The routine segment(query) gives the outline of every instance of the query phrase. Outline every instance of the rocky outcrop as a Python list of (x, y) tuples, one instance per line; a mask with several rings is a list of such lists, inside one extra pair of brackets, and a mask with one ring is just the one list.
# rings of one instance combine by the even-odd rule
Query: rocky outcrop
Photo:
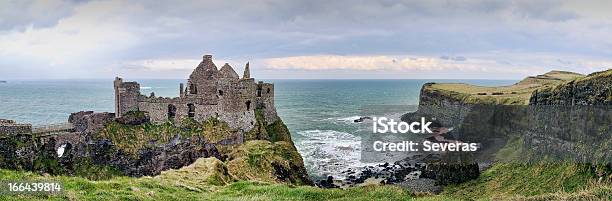
[(556, 86), (543, 88), (534, 92), (533, 93), (530, 99), (530, 104), (533, 105), (612, 105), (612, 70), (608, 70), (606, 71), (592, 73), (586, 77), (573, 80)]
[[(280, 119), (268, 124), (263, 114), (258, 114), (258, 121), (248, 134), (255, 137), (245, 139), (246, 133), (232, 129), (225, 123), (213, 118), (203, 122), (186, 121), (177, 126), (171, 123), (153, 124), (146, 122), (146, 115), (126, 115), (119, 119), (114, 119), (114, 113), (79, 112), (71, 115), (69, 120), (76, 127), (73, 132), (35, 138), (31, 135), (19, 135), (9, 138), (0, 138), (0, 167), (5, 168), (35, 171), (40, 173), (78, 175), (83, 176), (117, 174), (137, 177), (158, 175), (163, 171), (182, 168), (191, 164), (201, 158), (215, 158), (221, 162), (232, 178), (247, 180), (311, 185), (301, 157), (293, 144), (288, 130)], [(93, 178), (105, 178), (97, 176)]]

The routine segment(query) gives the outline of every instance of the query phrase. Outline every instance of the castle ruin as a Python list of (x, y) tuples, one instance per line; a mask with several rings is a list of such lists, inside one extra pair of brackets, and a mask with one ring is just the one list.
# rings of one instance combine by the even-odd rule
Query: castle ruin
[(172, 98), (157, 97), (153, 94), (146, 96), (140, 93), (140, 85), (136, 82), (124, 82), (122, 78), (117, 77), (114, 82), (115, 96), (115, 114), (117, 119), (131, 111), (142, 111), (148, 113), (151, 121), (155, 123), (160, 123), (168, 121), (179, 123), (186, 118), (192, 118), (199, 122), (212, 118), (216, 118), (227, 123), (231, 128), (246, 131), (253, 129), (256, 122), (255, 111), (260, 109), (268, 123), (275, 122), (278, 118), (274, 105), (274, 85), (270, 83), (256, 82), (254, 78), (250, 77), (249, 63), (246, 64), (243, 77), (239, 77), (232, 67), (227, 63), (219, 69), (213, 62), (212, 55), (204, 55), (203, 60), (195, 69), (189, 77), (186, 87), (182, 82), (179, 86), (180, 96)]

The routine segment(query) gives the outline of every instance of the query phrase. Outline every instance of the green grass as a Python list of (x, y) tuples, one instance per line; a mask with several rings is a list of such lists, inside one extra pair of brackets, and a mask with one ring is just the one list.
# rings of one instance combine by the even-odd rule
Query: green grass
[(295, 171), (305, 171), (302, 158), (292, 144), (282, 141), (272, 143), (264, 140), (253, 140), (247, 142), (241, 146), (235, 148), (230, 155), (229, 161), (227, 162), (227, 166), (231, 175), (240, 180), (258, 181), (274, 183), (279, 181), (277, 178), (275, 165), (281, 167), (289, 173), (289, 178), (281, 182), (287, 182), (293, 184), (303, 184), (308, 183), (300, 177), (300, 173)]
[[(509, 198), (519, 196), (534, 196), (555, 193), (561, 193), (570, 194), (589, 189), (587, 188), (596, 184), (596, 175), (588, 165), (572, 164), (568, 163), (564, 164), (536, 164), (500, 163), (494, 165), (489, 169), (483, 172), (478, 179), (461, 184), (448, 186), (444, 191), (444, 195), (453, 197), (474, 199), (477, 198)], [(607, 183), (601, 185), (608, 185)]]
[(604, 200), (612, 198), (612, 185), (608, 183), (595, 181), (593, 173), (583, 166), (572, 164), (542, 164), (538, 165), (504, 164), (496, 164), (486, 171), (476, 180), (457, 185), (448, 186), (441, 195), (413, 195), (405, 189), (394, 186), (388, 186), (373, 185), (344, 189), (324, 189), (308, 186), (300, 186), (249, 181), (235, 181), (223, 175), (208, 174), (214, 169), (223, 169), (223, 165), (217, 159), (199, 159), (194, 165), (177, 170), (166, 171), (159, 176), (153, 177), (132, 178), (128, 177), (116, 177), (106, 180), (94, 181), (79, 177), (59, 176), (43, 176), (30, 172), (6, 170), (0, 170), (0, 181), (20, 181), (25, 180), (58, 181), (63, 183), (65, 188), (63, 194), (53, 195), (38, 195), (26, 194), (18, 195), (0, 194), (0, 200), (158, 200), (410, 200), (414, 199), (419, 200)]
[(112, 122), (108, 124), (94, 137), (102, 139), (109, 139), (122, 151), (136, 155), (139, 150), (151, 145), (150, 142), (156, 142), (155, 144), (166, 144), (178, 134), (185, 138), (196, 136), (202, 137), (208, 141), (215, 143), (232, 136), (235, 132), (230, 128), (228, 124), (212, 117), (200, 123), (190, 118), (185, 119), (179, 126), (169, 121), (161, 124), (156, 124), (148, 123), (140, 125), (125, 125), (118, 122)]
[[(572, 80), (584, 78), (584, 75), (562, 71), (553, 71), (540, 75), (526, 78), (514, 85), (493, 87), (479, 86), (461, 83), (437, 83), (427, 86), (426, 90), (438, 92), (456, 100), (471, 104), (490, 104), (513, 105), (525, 105), (529, 103), (529, 99), (534, 91), (538, 89), (555, 86)], [(497, 93), (497, 95), (492, 94)]]
[(193, 183), (185, 182), (175, 178), (153, 177), (134, 178), (124, 177), (117, 177), (109, 180), (99, 181), (93, 181), (77, 177), (55, 176), (41, 176), (32, 173), (19, 171), (0, 170), (0, 180), (33, 180), (37, 179), (58, 181), (64, 183), (65, 191), (60, 195), (14, 195), (0, 194), (0, 200), (121, 200), (365, 200), (411, 200), (410, 193), (398, 187), (390, 186), (370, 186), (351, 188), (347, 190), (335, 189), (323, 189), (307, 186), (298, 186), (242, 181), (220, 186), (202, 183), (197, 186)]

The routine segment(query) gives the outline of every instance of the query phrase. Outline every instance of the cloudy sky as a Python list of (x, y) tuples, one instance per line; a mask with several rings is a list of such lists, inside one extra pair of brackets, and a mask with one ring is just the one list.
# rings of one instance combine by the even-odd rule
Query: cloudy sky
[(245, 62), (251, 61), (252, 75), (264, 79), (291, 78), (450, 78), (515, 79), (556, 69), (586, 73), (612, 68), (612, 1), (486, 1), (472, 0), (444, 1), (420, 0), (402, 1), (342, 0), (336, 1), (318, 0), (298, 1), (276, 0), (164, 1), (71, 1), (49, 0), (42, 1), (12, 0), (0, 0), (0, 79), (39, 79), (94, 78), (111, 79), (117, 75), (128, 78), (185, 78), (199, 62), (204, 54), (213, 54), (218, 65), (228, 62), (241, 74)]

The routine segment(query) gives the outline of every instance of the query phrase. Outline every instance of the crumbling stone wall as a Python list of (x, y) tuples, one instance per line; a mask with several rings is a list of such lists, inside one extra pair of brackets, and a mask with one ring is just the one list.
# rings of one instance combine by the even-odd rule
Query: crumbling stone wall
[(31, 133), (32, 131), (32, 125), (30, 124), (20, 124), (14, 123), (16, 122), (12, 120), (0, 119), (0, 136), (10, 135), (23, 134)]
[(113, 121), (115, 114), (106, 112), (102, 113), (95, 113), (92, 111), (80, 111), (82, 112), (72, 113), (69, 117), (69, 122), (75, 127), (75, 131), (86, 134), (90, 134), (99, 132), (107, 123)]
[(129, 111), (134, 111), (138, 110), (138, 100), (141, 96), (140, 91), (140, 85), (136, 82), (123, 82), (122, 78), (117, 77), (114, 82), (115, 96), (115, 113), (117, 118), (121, 117), (121, 115)]
[[(186, 88), (179, 87), (181, 97), (167, 98), (141, 95), (139, 89), (140, 85), (135, 82), (124, 82), (120, 77), (115, 80), (117, 118), (130, 111), (143, 111), (148, 113), (152, 122), (159, 123), (170, 121), (178, 123), (191, 116), (198, 121), (203, 121), (212, 117), (228, 123), (231, 128), (244, 131), (250, 131), (255, 125), (255, 109), (262, 109), (269, 124), (274, 123), (278, 118), (274, 105), (274, 87), (272, 83), (257, 82), (249, 76), (241, 79), (231, 66), (226, 63), (219, 71), (214, 63), (211, 55), (205, 55), (202, 62), (198, 65), (189, 78)], [(249, 68), (245, 67), (245, 75), (250, 75)]]

